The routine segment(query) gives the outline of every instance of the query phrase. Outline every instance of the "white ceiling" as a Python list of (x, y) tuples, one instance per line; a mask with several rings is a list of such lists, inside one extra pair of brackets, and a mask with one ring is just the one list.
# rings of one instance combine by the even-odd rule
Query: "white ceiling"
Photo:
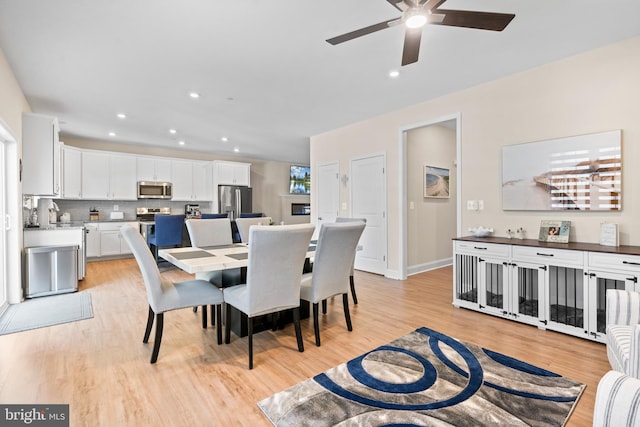
[[(125, 143), (175, 148), (222, 155), (305, 163), (309, 161), (309, 137), (373, 116), (405, 107), (590, 49), (640, 34), (640, 2), (629, 0), (596, 1), (590, 0), (447, 0), (443, 8), (511, 13), (517, 16), (503, 32), (436, 26), (424, 29), (419, 62), (400, 68), (403, 38), (402, 26), (393, 27), (332, 47), (325, 39), (401, 15), (386, 0), (247, 0), (243, 1), (199, 0), (0, 0), (0, 44), (34, 112), (58, 116), (63, 135)], [(387, 77), (392, 68), (402, 72), (396, 80)], [(196, 101), (188, 97), (190, 90), (202, 94)], [(120, 111), (128, 115), (124, 120), (115, 117)], [(169, 127), (177, 129), (175, 136), (168, 133)]]

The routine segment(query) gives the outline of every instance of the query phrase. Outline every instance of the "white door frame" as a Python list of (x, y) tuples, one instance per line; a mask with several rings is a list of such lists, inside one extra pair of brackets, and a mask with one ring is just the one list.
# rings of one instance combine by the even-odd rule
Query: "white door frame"
[(9, 304), (19, 303), (22, 298), (21, 256), (22, 250), (22, 208), (20, 176), (20, 161), (17, 139), (4, 121), (0, 117), (0, 140), (4, 146), (4, 200), (0, 201), (4, 206), (3, 216), (0, 220), (0, 226), (4, 232), (5, 238), (4, 257), (0, 262), (4, 263), (6, 297)]
[[(384, 252), (384, 260), (383, 273), (385, 277), (391, 277), (389, 272), (388, 265), (388, 223), (387, 174), (387, 156), (386, 152), (376, 152), (360, 155), (349, 159), (349, 177), (353, 177), (353, 162), (374, 157), (382, 157), (384, 172), (384, 184), (382, 189), (383, 193), (383, 213), (382, 224), (384, 241), (382, 245)], [(349, 179), (349, 193), (350, 197), (349, 206), (349, 216), (353, 217), (353, 179)], [(358, 254), (356, 254), (356, 262), (357, 264)]]
[(407, 198), (407, 133), (412, 130), (432, 125), (451, 120), (456, 120), (456, 178), (457, 184), (456, 210), (457, 236), (461, 236), (461, 208), (462, 204), (461, 153), (461, 113), (457, 113), (441, 117), (435, 119), (403, 126), (399, 130), (398, 138), (399, 142), (399, 175), (398, 179), (400, 184), (399, 195), (399, 229), (400, 243), (399, 247), (400, 253), (400, 280), (405, 280), (407, 276)]

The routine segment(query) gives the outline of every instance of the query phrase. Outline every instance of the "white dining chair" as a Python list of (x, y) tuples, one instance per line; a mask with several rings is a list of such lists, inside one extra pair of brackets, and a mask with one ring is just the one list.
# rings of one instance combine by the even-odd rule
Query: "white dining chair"
[[(355, 305), (359, 304), (358, 303), (357, 297), (355, 289), (354, 274), (354, 263), (352, 263), (349, 279), (351, 295)], [(354, 222), (361, 222), (366, 223), (366, 218), (359, 218), (341, 217), (337, 217), (335, 223)], [(323, 312), (326, 312), (326, 304), (323, 308)], [(355, 263), (355, 256), (354, 261)]]
[[(253, 369), (253, 317), (264, 315), (292, 309), (299, 352), (304, 351), (300, 323), (300, 286), (304, 261), (315, 226), (311, 224), (276, 226), (251, 226), (246, 284), (224, 288), (225, 305), (230, 305), (247, 315), (248, 344), (249, 352), (249, 369)], [(231, 308), (226, 306), (225, 342), (230, 343)]]
[[(208, 247), (228, 245), (233, 244), (231, 222), (227, 216), (226, 218), (206, 219), (189, 219), (185, 222), (192, 247), (204, 248)], [(224, 283), (232, 283), (236, 284), (239, 280), (240, 274), (240, 269), (235, 269), (231, 271), (200, 272), (195, 274), (196, 279), (209, 281), (219, 287), (222, 287)], [(211, 306), (211, 324), (215, 325), (215, 308)], [(202, 314), (206, 320), (207, 314), (206, 309)], [(197, 312), (197, 306), (194, 306), (192, 311)]]
[(252, 225), (270, 225), (272, 218), (270, 217), (255, 217), (253, 218), (236, 218), (235, 220), (242, 243), (249, 243), (249, 238), (250, 236), (249, 231)]
[[(148, 318), (143, 342), (147, 344), (155, 317), (155, 336), (153, 350), (151, 356), (150, 363), (156, 363), (162, 338), (163, 329), (164, 313), (168, 311), (200, 305), (204, 306), (209, 305), (220, 306), (224, 300), (222, 291), (207, 281), (201, 280), (190, 280), (178, 282), (172, 282), (162, 277), (154, 258), (144, 239), (134, 227), (124, 225), (121, 229), (121, 233), (135, 257), (142, 275), (146, 290), (149, 307)], [(222, 343), (220, 309), (218, 309), (217, 335), (218, 345)], [(203, 316), (202, 328), (207, 328), (207, 319)]]
[(348, 331), (352, 331), (352, 327), (348, 304), (349, 276), (358, 242), (366, 224), (362, 222), (349, 222), (347, 223), (323, 223), (320, 229), (315, 253), (313, 271), (303, 275), (301, 283), (300, 299), (312, 302), (314, 329), (316, 345), (320, 347), (320, 337), (318, 313), (318, 304), (330, 297), (341, 294), (343, 298), (343, 308)]

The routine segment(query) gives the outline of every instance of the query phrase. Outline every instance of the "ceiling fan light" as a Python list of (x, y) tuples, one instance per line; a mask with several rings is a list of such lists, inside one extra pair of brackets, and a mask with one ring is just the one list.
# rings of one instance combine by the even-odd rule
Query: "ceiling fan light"
[(427, 21), (427, 17), (422, 14), (418, 13), (410, 16), (406, 19), (405, 24), (408, 28), (419, 28), (425, 25)]

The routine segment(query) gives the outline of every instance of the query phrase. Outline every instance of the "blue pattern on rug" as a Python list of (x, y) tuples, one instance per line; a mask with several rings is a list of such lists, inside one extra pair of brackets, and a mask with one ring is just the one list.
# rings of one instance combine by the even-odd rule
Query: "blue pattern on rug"
[(377, 348), (260, 402), (259, 406), (275, 426), (332, 425), (348, 420), (357, 425), (411, 426), (435, 424), (438, 420), (455, 426), (510, 425), (522, 424), (546, 426), (563, 425), (584, 389), (584, 385), (505, 355), (462, 342), (439, 332), (423, 327), (388, 344)]

